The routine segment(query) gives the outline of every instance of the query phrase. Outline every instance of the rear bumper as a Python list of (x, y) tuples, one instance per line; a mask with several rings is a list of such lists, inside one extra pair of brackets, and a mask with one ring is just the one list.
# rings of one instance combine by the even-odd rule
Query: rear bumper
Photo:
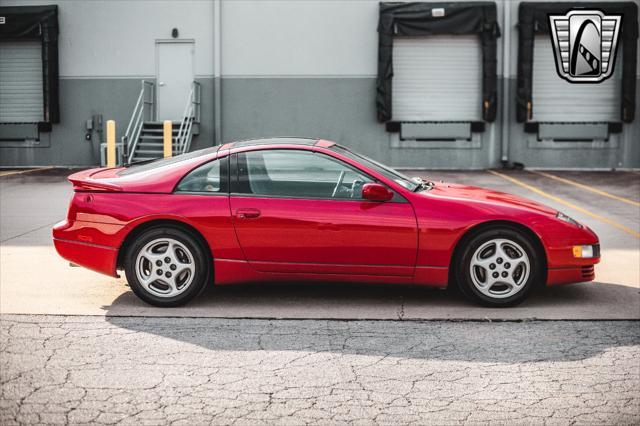
[(94, 243), (74, 240), (77, 235), (72, 224), (65, 220), (53, 226), (53, 239), (54, 245), (59, 255), (65, 259), (73, 263), (104, 274), (117, 277), (116, 268), (118, 253), (117, 248)]
[(97, 272), (112, 276), (117, 277), (116, 266), (118, 250), (114, 248), (66, 240), (54, 239), (54, 244), (57, 251), (63, 258), (73, 263), (87, 268)]

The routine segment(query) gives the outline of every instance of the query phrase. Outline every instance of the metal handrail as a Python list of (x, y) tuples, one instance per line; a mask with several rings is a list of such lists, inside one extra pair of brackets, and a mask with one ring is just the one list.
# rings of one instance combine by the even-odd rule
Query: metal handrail
[(193, 83), (194, 92), (194, 96), (193, 101), (195, 112), (195, 122), (199, 124), (201, 119), (201, 85), (199, 82), (195, 81)]
[[(155, 83), (151, 81), (142, 80), (140, 92), (124, 135), (122, 138), (122, 149), (123, 163), (129, 163), (132, 161), (142, 128), (143, 124), (145, 120), (155, 120), (156, 115), (155, 100)], [(149, 92), (150, 96), (146, 96)], [(147, 87), (150, 90), (147, 92)]]
[(199, 82), (193, 81), (184, 110), (178, 133), (176, 137), (177, 145), (176, 153), (180, 154), (188, 152), (193, 135), (192, 133), (193, 123), (200, 123), (201, 95), (201, 86)]

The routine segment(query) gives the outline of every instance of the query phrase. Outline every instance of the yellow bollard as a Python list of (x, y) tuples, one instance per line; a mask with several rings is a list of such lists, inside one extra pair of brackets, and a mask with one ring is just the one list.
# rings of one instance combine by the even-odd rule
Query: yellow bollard
[(166, 119), (163, 123), (163, 139), (164, 153), (164, 157), (172, 157), (172, 121)]
[(116, 124), (114, 120), (107, 120), (107, 134), (106, 132), (107, 139), (107, 167), (116, 167), (116, 145), (115, 141), (116, 137)]

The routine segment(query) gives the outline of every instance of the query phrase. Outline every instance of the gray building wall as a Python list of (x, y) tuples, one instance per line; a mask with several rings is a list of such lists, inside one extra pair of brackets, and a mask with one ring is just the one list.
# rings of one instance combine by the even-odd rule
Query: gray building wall
[[(588, 168), (640, 167), (640, 125), (637, 118), (608, 142), (539, 143), (534, 135), (525, 133), (522, 124), (515, 122), (515, 105), (518, 1), (496, 1), (503, 36), (498, 41), (498, 81), (499, 93), (498, 118), (470, 143), (416, 143), (398, 147), (397, 135), (386, 132), (385, 126), (375, 120), (375, 82), (377, 71), (377, 42), (378, 0), (329, 1), (325, 0), (281, 1), (236, 0), (232, 1), (91, 1), (28, 1), (5, 0), (2, 5), (58, 4), (60, 32), (60, 76), (61, 121), (50, 134), (45, 134), (38, 148), (0, 142), (0, 166), (47, 165), (94, 165), (99, 163), (99, 134), (95, 133), (91, 143), (84, 140), (84, 122), (94, 114), (116, 120), (119, 137), (124, 130), (137, 97), (141, 79), (155, 80), (155, 39), (168, 39), (172, 28), (179, 28), (180, 38), (195, 40), (195, 74), (203, 89), (201, 134), (194, 139), (193, 149), (242, 138), (284, 135), (309, 136), (334, 140), (391, 165), (403, 167), (446, 168), (483, 168), (499, 166), (502, 159), (519, 162), (531, 167)], [(215, 112), (216, 99), (221, 105)]]
[(465, 148), (446, 148), (452, 143), (422, 144), (423, 148), (398, 148), (393, 146), (398, 135), (386, 132), (384, 124), (377, 123), (375, 105), (378, 44), (377, 28), (379, 1), (359, 0), (336, 2), (316, 0), (298, 2), (280, 1), (258, 2), (243, 1), (222, 3), (222, 112), (222, 140), (269, 135), (313, 136), (333, 140), (393, 166), (439, 168), (483, 168), (498, 165), (495, 155), (499, 146), (497, 127), (499, 123), (488, 124), (486, 132), (478, 135), (479, 144), (464, 144)]
[[(182, 1), (176, 2), (145, 0), (123, 2), (106, 0), (79, 1), (71, 0), (3, 0), (1, 6), (19, 6), (57, 4), (59, 29), (60, 123), (54, 124), (51, 133), (40, 133), (40, 141), (0, 141), (0, 166), (31, 166), (52, 165), (91, 166), (100, 164), (100, 143), (105, 142), (105, 132), (94, 131), (90, 141), (85, 140), (85, 122), (97, 114), (102, 114), (104, 126), (109, 119), (116, 120), (117, 140), (123, 135), (138, 97), (142, 80), (156, 81), (156, 40), (170, 39), (172, 28), (178, 28), (181, 39), (193, 39), (196, 46), (194, 58), (195, 78), (202, 86), (202, 122), (199, 136), (191, 145), (195, 149), (213, 144), (213, 88), (214, 76), (213, 53), (214, 33), (212, 25), (214, 13), (213, 1)], [(183, 106), (187, 93), (184, 98), (175, 101)]]
[[(635, 120), (631, 123), (624, 123), (622, 132), (618, 134), (611, 134), (609, 142), (541, 142), (537, 140), (537, 134), (525, 134), (523, 124), (516, 122), (514, 105), (517, 85), (517, 68), (518, 38), (517, 27), (519, 2), (504, 2), (503, 11), (506, 7), (506, 25), (503, 24), (503, 39), (508, 36), (510, 41), (508, 76), (507, 84), (509, 88), (508, 107), (506, 111), (508, 115), (508, 128), (506, 132), (506, 144), (509, 161), (521, 163), (528, 167), (565, 169), (566, 168), (604, 169), (625, 168), (640, 168), (640, 120), (638, 110), (640, 106), (640, 48), (638, 52), (638, 61), (636, 91), (636, 106)], [(619, 47), (617, 66), (621, 68), (621, 58), (624, 53)], [(556, 74), (547, 78), (559, 78)], [(535, 109), (535, 92), (533, 101)], [(500, 107), (504, 108), (504, 100)]]

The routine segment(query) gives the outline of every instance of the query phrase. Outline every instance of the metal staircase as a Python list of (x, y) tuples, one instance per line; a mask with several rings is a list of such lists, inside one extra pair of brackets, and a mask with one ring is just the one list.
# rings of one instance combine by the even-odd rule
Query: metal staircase
[[(131, 158), (131, 162), (136, 162), (150, 160), (160, 158), (164, 156), (163, 133), (163, 122), (157, 121), (148, 121), (142, 123), (139, 137)], [(179, 130), (176, 126), (176, 122), (173, 122), (172, 130), (173, 150), (174, 154), (178, 148), (177, 138)]]
[[(130, 164), (136, 162), (162, 158), (164, 154), (163, 135), (163, 122), (158, 120), (155, 99), (155, 83), (143, 79), (139, 96), (122, 140), (122, 164)], [(194, 81), (189, 92), (181, 121), (173, 121), (172, 132), (172, 155), (178, 155), (189, 151), (193, 137), (199, 133), (201, 97), (201, 87), (199, 83)]]

